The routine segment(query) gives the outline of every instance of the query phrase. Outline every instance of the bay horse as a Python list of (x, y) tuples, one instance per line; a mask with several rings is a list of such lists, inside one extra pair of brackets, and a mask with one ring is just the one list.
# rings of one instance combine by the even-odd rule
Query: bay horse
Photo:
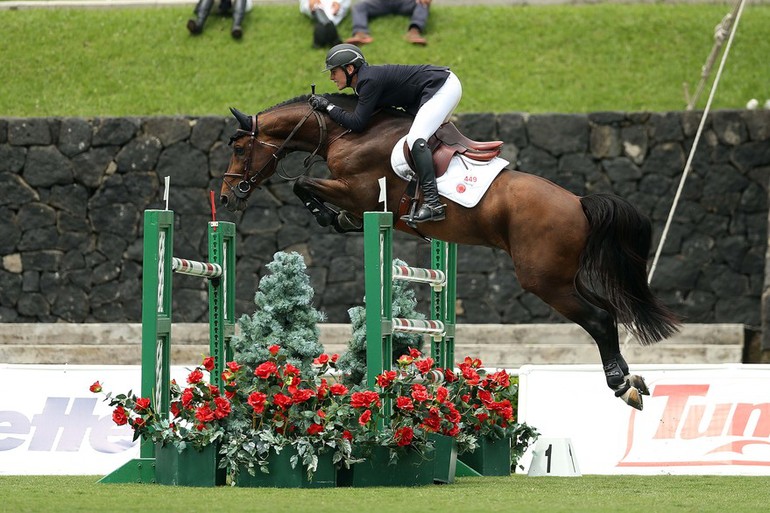
[[(552, 182), (532, 174), (504, 168), (477, 205), (471, 209), (446, 200), (446, 220), (418, 224), (418, 231), (398, 222), (396, 228), (408, 233), (457, 243), (500, 248), (510, 256), (521, 287), (542, 299), (560, 314), (581, 326), (596, 341), (608, 387), (627, 404), (640, 410), (649, 391), (642, 377), (630, 373), (619, 347), (618, 323), (623, 323), (642, 345), (651, 345), (677, 332), (680, 320), (653, 295), (646, 280), (647, 260), (651, 245), (652, 232), (650, 220), (624, 199), (610, 194), (595, 194), (579, 197)], [(401, 198), (408, 184), (392, 171), (390, 156), (395, 144), (407, 133), (413, 118), (401, 111), (386, 108), (376, 113), (365, 132), (352, 133), (331, 120), (326, 113), (313, 111), (305, 96), (288, 100), (253, 116), (231, 109), (240, 126), (230, 140), (233, 153), (223, 180), (220, 200), (231, 211), (244, 209), (249, 194), (275, 173), (279, 161), (291, 151), (303, 151), (326, 159), (332, 178), (316, 178), (302, 175), (295, 179), (293, 190), (322, 226), (333, 226), (338, 232), (359, 231), (364, 211), (379, 210), (379, 178), (386, 177), (387, 198)], [(336, 94), (327, 96), (337, 106), (353, 111), (356, 99), (353, 95)], [(387, 201), (397, 220), (398, 201)]]

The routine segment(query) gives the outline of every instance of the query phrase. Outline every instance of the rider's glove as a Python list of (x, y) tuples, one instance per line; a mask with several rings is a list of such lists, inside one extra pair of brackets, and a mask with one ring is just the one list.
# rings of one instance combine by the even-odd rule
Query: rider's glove
[(313, 109), (320, 111), (327, 111), (330, 104), (329, 100), (322, 96), (314, 95), (310, 97), (309, 102)]

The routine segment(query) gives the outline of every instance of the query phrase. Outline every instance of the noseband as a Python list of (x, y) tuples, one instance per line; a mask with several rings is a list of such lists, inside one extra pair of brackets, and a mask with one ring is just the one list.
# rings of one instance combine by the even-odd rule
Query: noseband
[[(286, 147), (311, 114), (315, 115), (319, 128), (319, 141), (317, 147), (304, 161), (305, 167), (312, 157), (319, 153), (327, 137), (327, 130), (324, 118), (320, 113), (311, 108), (298, 123), (280, 146), (258, 139), (258, 123), (257, 114), (251, 117), (252, 125), (250, 131), (239, 128), (230, 139), (229, 146), (237, 140), (246, 136), (250, 137), (247, 148), (247, 156), (243, 168), (243, 174), (231, 173), (225, 173), (223, 178), (232, 177), (238, 177), (242, 179), (234, 188), (228, 184), (234, 195), (240, 199), (245, 199), (251, 191), (253, 184), (260, 188), (257, 182), (261, 182), (260, 178), (270, 164), (274, 162), (276, 164), (284, 156)], [(251, 160), (254, 142), (275, 149), (272, 155), (272, 159), (267, 161), (254, 175), (250, 177)]]

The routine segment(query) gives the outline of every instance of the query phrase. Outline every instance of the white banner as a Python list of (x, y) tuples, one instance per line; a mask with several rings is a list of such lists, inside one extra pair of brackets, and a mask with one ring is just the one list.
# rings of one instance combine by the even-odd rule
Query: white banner
[[(519, 419), (538, 429), (544, 438), (571, 438), (582, 474), (685, 474), (770, 475), (770, 365), (725, 364), (721, 365), (638, 365), (631, 368), (632, 373), (643, 376), (650, 390), (650, 396), (644, 396), (644, 410), (638, 411), (626, 405), (607, 388), (601, 365), (559, 365), (525, 366), (520, 369)], [(522, 461), (527, 470), (531, 458), (531, 452)]]
[[(132, 390), (139, 396), (141, 391), (141, 366), (0, 365), (0, 447), (0, 475), (46, 475), (61, 474), (106, 475), (131, 459), (139, 457), (139, 443), (132, 441), (133, 431), (126, 426), (116, 426), (112, 420), (112, 409), (104, 400), (104, 395), (91, 393), (88, 388), (98, 380), (107, 392), (122, 393)], [(172, 367), (172, 377), (184, 379), (188, 371), (183, 367)]]

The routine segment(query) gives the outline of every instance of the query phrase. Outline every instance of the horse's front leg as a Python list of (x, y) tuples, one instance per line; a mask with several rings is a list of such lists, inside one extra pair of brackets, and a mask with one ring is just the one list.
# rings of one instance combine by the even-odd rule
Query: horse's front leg
[(335, 192), (343, 188), (344, 184), (336, 180), (318, 179), (302, 176), (295, 182), (293, 190), (321, 226), (331, 226), (339, 233), (352, 232), (359, 232), (363, 230), (362, 221), (345, 210), (339, 211), (327, 205), (324, 201), (331, 201), (328, 195), (321, 193)]

